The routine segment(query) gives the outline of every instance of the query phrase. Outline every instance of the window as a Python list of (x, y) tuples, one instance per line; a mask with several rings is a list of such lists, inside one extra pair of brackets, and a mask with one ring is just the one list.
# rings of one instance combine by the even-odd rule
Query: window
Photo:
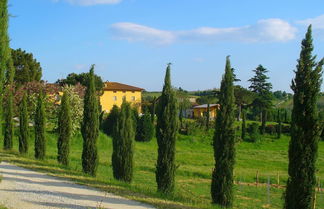
[(135, 99), (135, 96), (132, 96), (131, 99), (133, 101), (135, 101), (136, 97)]
[(113, 96), (113, 101), (117, 101), (117, 96)]
[(117, 93), (117, 91), (113, 91), (113, 93)]
[(126, 93), (126, 91), (123, 91), (123, 93)]
[(135, 93), (135, 91), (132, 91), (132, 93)]

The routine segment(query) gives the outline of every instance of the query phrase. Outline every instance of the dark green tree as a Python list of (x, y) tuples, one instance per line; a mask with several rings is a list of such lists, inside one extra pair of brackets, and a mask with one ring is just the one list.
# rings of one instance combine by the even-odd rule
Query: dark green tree
[(40, 92), (38, 97), (36, 109), (34, 125), (35, 129), (35, 158), (37, 159), (41, 159), (41, 160), (45, 158), (46, 151), (46, 147), (45, 128), (45, 116), (44, 97), (42, 92)]
[(209, 130), (210, 120), (210, 105), (208, 102), (207, 106), (206, 119), (206, 130), (208, 131)]
[(242, 112), (242, 128), (241, 132), (242, 130), (241, 137), (244, 142), (246, 135), (246, 112), (244, 109)]
[(97, 143), (97, 139), (99, 135), (99, 119), (98, 104), (98, 100), (95, 87), (94, 72), (94, 65), (92, 65), (89, 74), (89, 79), (86, 91), (84, 99), (84, 109), (83, 120), (81, 128), (81, 131), (83, 139), (83, 143), (82, 162), (83, 172), (91, 175), (95, 177), (98, 163)]
[(129, 103), (124, 100), (118, 117), (117, 122), (113, 136), (113, 152), (112, 157), (113, 175), (115, 179), (127, 182), (131, 182), (133, 177), (133, 156), (134, 152), (133, 147), (133, 143), (135, 136), (134, 120), (133, 111)]
[(294, 91), (293, 101), (293, 105), (291, 125), (291, 139), (289, 147), (289, 161), (288, 172), (289, 176), (285, 196), (285, 203), (284, 208), (289, 209), (312, 209), (314, 200), (316, 180), (315, 171), (316, 173), (316, 161), (318, 153), (318, 143), (320, 132), (320, 125), (317, 108), (317, 102), (322, 81), (322, 68), (324, 61), (324, 59), (317, 63), (315, 62), (316, 56), (312, 56), (313, 48), (312, 29), (310, 25), (301, 46), (300, 58), (296, 67), (295, 77), (290, 88)]
[[(61, 86), (68, 85), (75, 85), (79, 83), (84, 86), (88, 86), (89, 85), (88, 83), (90, 80), (90, 73), (82, 73), (80, 74), (72, 73), (68, 75), (67, 78), (56, 81), (56, 83), (60, 84)], [(94, 78), (95, 89), (98, 91), (102, 91), (104, 84), (101, 77), (95, 74), (94, 75), (93, 74)]]
[(234, 126), (235, 118), (235, 102), (234, 93), (233, 76), (229, 56), (226, 60), (225, 74), (222, 79), (219, 97), (220, 110), (218, 112), (216, 123), (215, 132), (213, 142), (215, 165), (212, 175), (211, 194), (213, 203), (217, 204), (223, 207), (231, 207), (233, 202), (233, 172), (235, 160), (235, 130)]
[(249, 80), (251, 83), (250, 87), (248, 88), (252, 90), (252, 92), (256, 93), (256, 97), (253, 102), (253, 106), (258, 110), (261, 115), (261, 134), (264, 134), (265, 130), (266, 123), (267, 117), (267, 112), (270, 108), (272, 105), (272, 95), (271, 91), (272, 87), (272, 84), (268, 82), (269, 77), (265, 74), (269, 71), (261, 65), (260, 65), (253, 71), (256, 75), (250, 79)]
[(114, 135), (113, 134), (114, 129), (117, 123), (117, 121), (119, 113), (120, 110), (119, 110), (118, 106), (114, 105), (107, 117), (104, 119), (103, 124), (103, 128), (102, 128), (104, 133), (110, 136)]
[(140, 118), (138, 122), (137, 132), (135, 137), (136, 141), (146, 142), (151, 140), (153, 137), (154, 131), (154, 127), (151, 120), (151, 116), (149, 112), (146, 110), (142, 116)]
[(69, 163), (70, 144), (70, 140), (71, 136), (72, 126), (71, 109), (69, 96), (67, 92), (64, 92), (62, 97), (60, 110), (58, 116), (58, 127), (59, 137), (57, 142), (58, 154), (57, 158), (58, 162), (62, 164), (67, 166)]
[(158, 191), (164, 193), (171, 193), (174, 191), (175, 181), (175, 173), (176, 169), (175, 160), (175, 149), (176, 139), (178, 128), (178, 109), (177, 100), (174, 92), (171, 85), (171, 80), (170, 76), (171, 64), (168, 64), (166, 71), (165, 79), (162, 94), (158, 102), (157, 111), (157, 119), (156, 134), (158, 146), (158, 156), (156, 168), (156, 180), (158, 187)]
[[(12, 149), (13, 144), (13, 95), (12, 91), (13, 87), (13, 81), (14, 71), (12, 63), (11, 54), (11, 50), (9, 46), (10, 39), (8, 32), (8, 22), (9, 18), (8, 11), (8, 0), (3, 0), (0, 4), (0, 107), (1, 105), (0, 112), (0, 124), (2, 127), (2, 120), (3, 114), (5, 118), (5, 122), (4, 129), (5, 127), (4, 140), (4, 149)], [(6, 84), (5, 88), (6, 96), (6, 101), (3, 102), (4, 89), (3, 86), (4, 82)], [(4, 115), (2, 112), (2, 105), (5, 105), (5, 110)]]
[(5, 75), (8, 69), (8, 61), (10, 58), (9, 36), (8, 33), (8, 22), (9, 18), (8, 11), (8, 0), (4, 0), (0, 1), (0, 136), (3, 136), (2, 132), (3, 116), (3, 109), (2, 104), (3, 106), (4, 85), (6, 78), (5, 80)]
[(5, 104), (6, 109), (5, 110), (5, 117), (4, 136), (4, 149), (7, 150), (11, 150), (13, 147), (13, 138), (14, 134), (13, 125), (13, 98), (12, 91), (8, 85), (7, 88), (7, 92)]
[(282, 128), (281, 119), (281, 113), (279, 108), (277, 114), (277, 121), (278, 119), (277, 123), (278, 121), (277, 130), (277, 138), (280, 139), (281, 137)]
[(24, 154), (28, 152), (28, 140), (29, 136), (28, 125), (28, 112), (27, 101), (27, 97), (26, 93), (25, 93), (20, 104), (19, 119), (19, 152), (22, 154)]
[(29, 53), (21, 49), (15, 49), (17, 50), (12, 49), (11, 54), (15, 71), (16, 72), (14, 77), (15, 85), (18, 87), (28, 82), (35, 81), (40, 81), (42, 76), (42, 69), (39, 62), (34, 58), (32, 53)]

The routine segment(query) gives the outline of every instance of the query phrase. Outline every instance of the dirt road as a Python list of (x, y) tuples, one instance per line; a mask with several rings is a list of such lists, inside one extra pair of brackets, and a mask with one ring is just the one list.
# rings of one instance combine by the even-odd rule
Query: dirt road
[(67, 180), (50, 176), (15, 166), (5, 162), (0, 163), (0, 175), (2, 175), (2, 181), (0, 184), (0, 204), (2, 204), (9, 208), (22, 209), (73, 208), (83, 209), (96, 208), (123, 209), (141, 209), (154, 208), (154, 207), (130, 200), (108, 193), (102, 192), (92, 188), (75, 184)]

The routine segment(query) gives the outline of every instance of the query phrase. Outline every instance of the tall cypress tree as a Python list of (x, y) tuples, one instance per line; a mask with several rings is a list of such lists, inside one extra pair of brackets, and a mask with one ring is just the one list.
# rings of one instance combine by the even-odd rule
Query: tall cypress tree
[(216, 123), (215, 132), (213, 142), (215, 165), (212, 175), (211, 194), (213, 203), (217, 204), (223, 207), (231, 207), (233, 200), (233, 171), (235, 160), (235, 131), (234, 127), (235, 117), (235, 104), (234, 91), (232, 70), (229, 57), (227, 57), (226, 61), (225, 74), (222, 79), (219, 97), (220, 110), (218, 112)]
[(27, 153), (28, 151), (28, 140), (29, 136), (28, 127), (28, 115), (27, 98), (26, 93), (25, 93), (22, 100), (20, 104), (19, 119), (19, 125), (20, 123), (19, 130), (19, 152), (22, 154)]
[(43, 102), (44, 97), (42, 91), (39, 94), (36, 108), (35, 119), (34, 124), (35, 122), (35, 158), (37, 159), (41, 159), (41, 160), (45, 158), (46, 148), (45, 129), (45, 113), (44, 100)]
[(14, 136), (13, 127), (13, 100), (12, 91), (10, 88), (10, 86), (7, 86), (7, 96), (5, 104), (6, 109), (5, 112), (5, 117), (4, 136), (4, 148), (5, 150), (9, 150), (13, 148), (13, 134)]
[[(8, 0), (4, 0), (0, 2), (0, 132), (0, 136), (2, 136), (2, 129), (3, 115), (5, 116), (5, 127), (6, 129), (4, 141), (4, 149), (11, 149), (12, 147), (13, 127), (12, 120), (11, 116), (13, 116), (13, 98), (11, 90), (12, 86), (13, 76), (13, 68), (11, 56), (11, 50), (9, 45), (8, 24), (9, 17), (8, 12)], [(3, 103), (4, 88), (5, 78), (5, 74), (7, 77), (7, 89), (6, 87), (7, 93), (7, 99), (5, 103)], [(3, 114), (3, 109), (2, 104), (6, 105), (5, 111), (6, 110), (5, 114)]]
[(282, 128), (281, 119), (281, 112), (279, 108), (277, 114), (277, 121), (278, 119), (277, 123), (278, 121), (277, 130), (277, 138), (280, 139), (281, 137)]
[(99, 135), (99, 120), (98, 103), (98, 99), (96, 93), (94, 75), (94, 65), (92, 65), (89, 75), (89, 79), (87, 83), (87, 87), (84, 99), (84, 113), (82, 125), (81, 130), (83, 139), (83, 143), (82, 162), (83, 172), (95, 176), (96, 172), (98, 163), (97, 142), (97, 139)]
[(242, 131), (241, 136), (242, 140), (245, 140), (246, 134), (246, 112), (243, 108), (242, 115), (242, 128), (241, 133)]
[(301, 46), (300, 58), (296, 67), (295, 77), (292, 83), (291, 87), (294, 92), (293, 101), (293, 105), (291, 125), (291, 139), (289, 147), (289, 165), (288, 170), (289, 176), (285, 196), (285, 209), (311, 209), (314, 201), (316, 178), (315, 174), (316, 168), (316, 161), (318, 153), (318, 143), (320, 132), (320, 127), (317, 109), (317, 101), (320, 90), (321, 83), (322, 67), (324, 62), (324, 58), (317, 64), (315, 60), (316, 56), (312, 56), (313, 48), (312, 30), (310, 25)]
[(58, 117), (58, 125), (59, 137), (57, 142), (58, 154), (57, 158), (58, 162), (62, 164), (67, 166), (69, 163), (70, 143), (71, 134), (72, 126), (70, 101), (69, 96), (67, 92), (64, 92), (63, 95), (61, 102), (61, 105)]
[(131, 182), (133, 175), (133, 143), (135, 136), (135, 131), (134, 122), (133, 111), (129, 103), (124, 100), (118, 117), (113, 136), (113, 152), (112, 157), (113, 175), (115, 179), (127, 182)]
[(178, 109), (177, 100), (174, 92), (171, 85), (170, 70), (170, 64), (168, 64), (166, 71), (164, 87), (163, 88), (162, 94), (159, 100), (157, 108), (157, 119), (156, 134), (158, 146), (158, 156), (156, 168), (156, 180), (158, 187), (158, 191), (164, 193), (170, 193), (174, 191), (175, 179), (175, 172), (176, 168), (175, 161), (175, 153), (176, 137), (178, 129)]

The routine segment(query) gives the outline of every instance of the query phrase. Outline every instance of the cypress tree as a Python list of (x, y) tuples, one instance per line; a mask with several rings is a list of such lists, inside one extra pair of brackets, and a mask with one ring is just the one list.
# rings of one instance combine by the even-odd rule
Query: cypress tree
[(278, 109), (277, 118), (278, 122), (277, 131), (277, 138), (280, 139), (281, 137), (282, 128), (281, 119), (281, 114), (280, 109)]
[(157, 108), (157, 119), (156, 134), (158, 146), (158, 156), (156, 168), (156, 180), (159, 192), (166, 193), (171, 193), (174, 191), (175, 181), (175, 172), (176, 168), (175, 161), (175, 151), (176, 137), (178, 129), (178, 109), (177, 100), (174, 93), (171, 84), (170, 72), (171, 68), (169, 63), (166, 70), (165, 80), (163, 89), (162, 94), (159, 100)]
[[(9, 18), (8, 11), (8, 0), (4, 0), (0, 2), (0, 107), (0, 122), (1, 136), (2, 134), (2, 118), (4, 114), (5, 118), (5, 122), (4, 145), (4, 149), (12, 149), (13, 131), (13, 119), (12, 121), (13, 113), (13, 97), (12, 93), (14, 72), (12, 59), (11, 58), (11, 50), (9, 44), (8, 23)], [(6, 100), (3, 104), (3, 93), (4, 95), (3, 86), (5, 78), (6, 74), (6, 88), (7, 94)], [(5, 105), (5, 113), (3, 114), (3, 109), (2, 105)]]
[(155, 120), (155, 112), (157, 99), (158, 98), (154, 97), (152, 102), (151, 117), (152, 124), (154, 124)]
[(4, 136), (4, 149), (7, 150), (11, 150), (13, 147), (13, 134), (14, 136), (13, 127), (13, 100), (12, 91), (8, 85), (7, 90), (7, 98), (5, 104), (6, 109), (5, 113), (5, 117)]
[(20, 104), (19, 119), (19, 125), (20, 123), (19, 130), (19, 152), (22, 154), (24, 154), (28, 152), (28, 140), (29, 136), (28, 127), (28, 115), (27, 98), (26, 93), (25, 93), (22, 100)]
[(154, 127), (151, 120), (151, 116), (147, 110), (146, 110), (139, 120), (137, 130), (136, 137), (136, 141), (148, 142), (149, 141), (153, 138), (154, 131)]
[(43, 97), (44, 97), (42, 92), (39, 93), (36, 109), (35, 118), (34, 124), (35, 122), (35, 158), (37, 159), (41, 159), (41, 160), (45, 158), (46, 148), (45, 129), (45, 111)]
[(242, 140), (245, 140), (246, 134), (246, 112), (244, 109), (242, 112), (242, 128), (241, 132), (242, 130), (241, 136)]
[(289, 146), (289, 164), (288, 171), (289, 177), (287, 183), (284, 208), (289, 209), (309, 209), (313, 208), (316, 179), (315, 173), (316, 169), (316, 161), (318, 153), (318, 143), (320, 132), (320, 127), (317, 109), (317, 102), (320, 90), (322, 70), (324, 59), (317, 63), (315, 62), (316, 56), (312, 55), (313, 48), (312, 29), (310, 25), (304, 39), (301, 44), (301, 48), (300, 57), (296, 66), (295, 77), (290, 88), (294, 91), (293, 102), (293, 106), (291, 124), (291, 138)]
[(61, 102), (61, 105), (58, 117), (58, 125), (59, 137), (57, 142), (58, 154), (57, 158), (58, 162), (62, 164), (67, 166), (69, 163), (70, 142), (72, 126), (71, 113), (70, 101), (69, 96), (67, 92), (64, 92), (63, 95)]
[(210, 105), (208, 102), (207, 106), (206, 119), (206, 130), (208, 131), (209, 130), (210, 118)]
[(83, 172), (91, 175), (95, 177), (98, 163), (97, 143), (97, 139), (99, 135), (99, 122), (98, 103), (98, 99), (96, 93), (94, 78), (94, 65), (90, 68), (89, 79), (87, 83), (87, 87), (84, 99), (84, 113), (83, 120), (81, 128), (81, 131), (83, 139), (83, 143), (82, 162)]
[(133, 175), (133, 141), (135, 137), (134, 119), (133, 115), (134, 113), (129, 103), (124, 100), (118, 117), (117, 122), (113, 136), (113, 152), (112, 157), (113, 175), (115, 179), (127, 182), (131, 182)]
[(212, 175), (211, 194), (213, 203), (217, 204), (223, 207), (231, 207), (233, 200), (233, 171), (235, 160), (235, 131), (234, 127), (235, 117), (235, 102), (234, 93), (233, 78), (230, 61), (229, 57), (227, 57), (226, 62), (225, 74), (222, 79), (219, 97), (219, 101), (220, 107), (216, 121), (215, 133), (214, 135), (213, 142), (215, 165)]
[(114, 105), (110, 112), (106, 118), (103, 123), (103, 132), (108, 135), (111, 136), (113, 135), (113, 132), (117, 123), (118, 116), (119, 112), (119, 110), (118, 106)]

